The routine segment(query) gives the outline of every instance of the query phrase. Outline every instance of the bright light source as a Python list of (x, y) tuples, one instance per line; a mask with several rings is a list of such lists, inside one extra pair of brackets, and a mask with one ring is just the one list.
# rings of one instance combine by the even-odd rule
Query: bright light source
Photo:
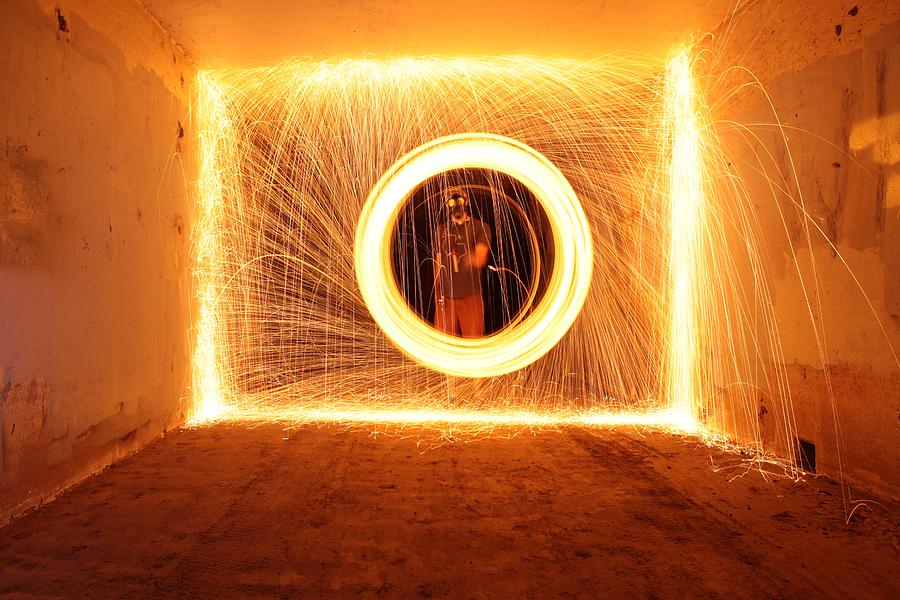
[(670, 137), (669, 199), (670, 203), (671, 235), (669, 258), (670, 272), (669, 402), (672, 409), (682, 414), (685, 424), (695, 420), (694, 402), (697, 396), (696, 379), (698, 372), (696, 368), (698, 338), (696, 320), (698, 279), (697, 266), (703, 215), (702, 160), (700, 149), (700, 136), (695, 107), (695, 91), (690, 54), (683, 50), (668, 65), (665, 121)]
[[(469, 133), (445, 137), (420, 147), (400, 159), (377, 183), (370, 194), (360, 216), (355, 242), (355, 268), (361, 293), (373, 317), (388, 337), (402, 350), (418, 362), (440, 372), (463, 377), (491, 377), (516, 371), (532, 363), (548, 352), (571, 327), (583, 305), (591, 282), (593, 248), (588, 224), (582, 207), (571, 186), (561, 172), (541, 154), (526, 145), (502, 136), (480, 133)], [(395, 223), (401, 208), (416, 188), (430, 177), (457, 169), (488, 169), (506, 174), (524, 184), (541, 203), (548, 217), (556, 255), (545, 295), (532, 312), (516, 325), (484, 338), (462, 338), (443, 333), (425, 323), (409, 307), (393, 276), (391, 253)]]

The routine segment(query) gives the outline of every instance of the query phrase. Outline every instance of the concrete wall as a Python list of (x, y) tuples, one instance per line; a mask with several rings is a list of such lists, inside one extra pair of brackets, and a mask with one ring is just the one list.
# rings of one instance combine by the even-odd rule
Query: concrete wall
[(638, 2), (599, 2), (595, 0), (527, 0), (325, 0), (301, 3), (294, 0), (221, 0), (201, 2), (194, 0), (144, 0), (145, 5), (186, 49), (190, 58), (204, 68), (267, 66), (295, 57), (320, 59), (432, 55), (484, 55), (533, 54), (545, 57), (587, 57), (624, 50), (664, 56), (683, 43), (689, 43), (693, 32), (707, 31), (721, 21), (735, 5), (736, 0), (642, 0)]
[[(765, 240), (764, 257), (768, 266), (786, 372), (792, 396), (798, 436), (815, 443), (818, 470), (897, 498), (900, 494), (900, 372), (894, 351), (900, 353), (900, 20), (900, 5), (894, 2), (844, 2), (829, 0), (810, 5), (789, 0), (752, 2), (720, 28), (711, 53), (720, 61), (712, 70), (731, 64), (744, 64), (762, 81), (769, 96), (748, 89), (732, 98), (718, 116), (749, 124), (781, 122), (787, 129), (753, 126), (759, 142), (732, 146), (736, 165), (746, 179)], [(779, 182), (782, 175), (791, 194), (773, 194), (766, 176)], [(747, 80), (746, 74), (734, 73), (719, 86), (718, 92)], [(816, 328), (825, 335), (817, 341), (800, 278), (803, 277)], [(802, 201), (811, 218), (805, 223), (790, 202)], [(765, 177), (752, 170), (764, 164)], [(768, 150), (773, 155), (756, 162)], [(787, 132), (787, 150), (781, 134)]]
[(0, 349), (0, 523), (156, 437), (182, 420), (188, 403), (190, 298), (189, 244), (193, 153), (188, 120), (193, 68), (141, 4), (128, 0), (3, 0), (0, 9)]

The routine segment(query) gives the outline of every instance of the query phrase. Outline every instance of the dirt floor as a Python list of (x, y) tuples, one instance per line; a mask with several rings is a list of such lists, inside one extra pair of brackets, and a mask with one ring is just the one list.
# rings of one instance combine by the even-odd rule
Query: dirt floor
[(847, 523), (840, 486), (822, 477), (802, 482), (745, 471), (741, 457), (713, 450), (694, 440), (659, 432), (573, 428), (557, 431), (505, 431), (443, 444), (434, 432), (413, 428), (382, 433), (331, 426), (285, 429), (278, 425), (226, 424), (177, 432), (81, 484), (54, 501), (0, 529), (0, 594), (12, 598), (223, 598), (329, 598), (353, 596), (419, 598), (571, 597), (706, 598), (777, 597), (900, 598), (900, 521), (896, 507), (870, 503), (858, 507)]

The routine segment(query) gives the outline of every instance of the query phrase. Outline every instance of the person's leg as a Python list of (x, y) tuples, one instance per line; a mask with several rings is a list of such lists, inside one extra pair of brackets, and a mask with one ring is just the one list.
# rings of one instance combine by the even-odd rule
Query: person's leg
[(469, 338), (479, 338), (484, 336), (484, 303), (480, 294), (463, 299), (456, 299), (457, 305), (456, 310), (460, 325), (462, 336)]
[(446, 332), (447, 322), (447, 313), (448, 307), (445, 299), (444, 303), (436, 302), (435, 309), (435, 320), (434, 324), (436, 329), (442, 332)]
[(457, 335), (457, 324), (458, 320), (457, 309), (454, 299), (450, 298), (445, 298), (443, 308), (439, 303), (436, 307), (435, 318), (435, 328), (444, 333), (452, 335)]
[(455, 336), (459, 336), (461, 331), (460, 314), (461, 307), (459, 303), (459, 299), (448, 299), (448, 303), (452, 307), (450, 313), (451, 320), (450, 320), (447, 332)]

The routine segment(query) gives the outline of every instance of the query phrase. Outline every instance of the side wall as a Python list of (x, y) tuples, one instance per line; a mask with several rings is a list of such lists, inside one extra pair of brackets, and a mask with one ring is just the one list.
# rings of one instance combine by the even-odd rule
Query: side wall
[(0, 3), (0, 221), (0, 523), (74, 482), (102, 468), (183, 421), (188, 399), (190, 344), (190, 268), (189, 245), (193, 148), (187, 118), (194, 69), (144, 8), (133, 0), (6, 0)]
[[(900, 354), (900, 20), (900, 6), (890, 1), (860, 2), (823, 1), (814, 6), (791, 0), (754, 1), (720, 27), (711, 53), (723, 65), (742, 64), (761, 80), (768, 95), (748, 90), (733, 96), (719, 117), (753, 125), (747, 130), (759, 140), (735, 144), (734, 163), (749, 185), (750, 198), (760, 225), (783, 354), (780, 366), (785, 369), (792, 397), (797, 437), (815, 443), (817, 470), (895, 498), (900, 497), (900, 371), (895, 353)], [(725, 88), (748, 80), (742, 73), (733, 73)], [(767, 178), (791, 191), (791, 195), (774, 193)], [(810, 217), (803, 220), (793, 201), (800, 202)]]

